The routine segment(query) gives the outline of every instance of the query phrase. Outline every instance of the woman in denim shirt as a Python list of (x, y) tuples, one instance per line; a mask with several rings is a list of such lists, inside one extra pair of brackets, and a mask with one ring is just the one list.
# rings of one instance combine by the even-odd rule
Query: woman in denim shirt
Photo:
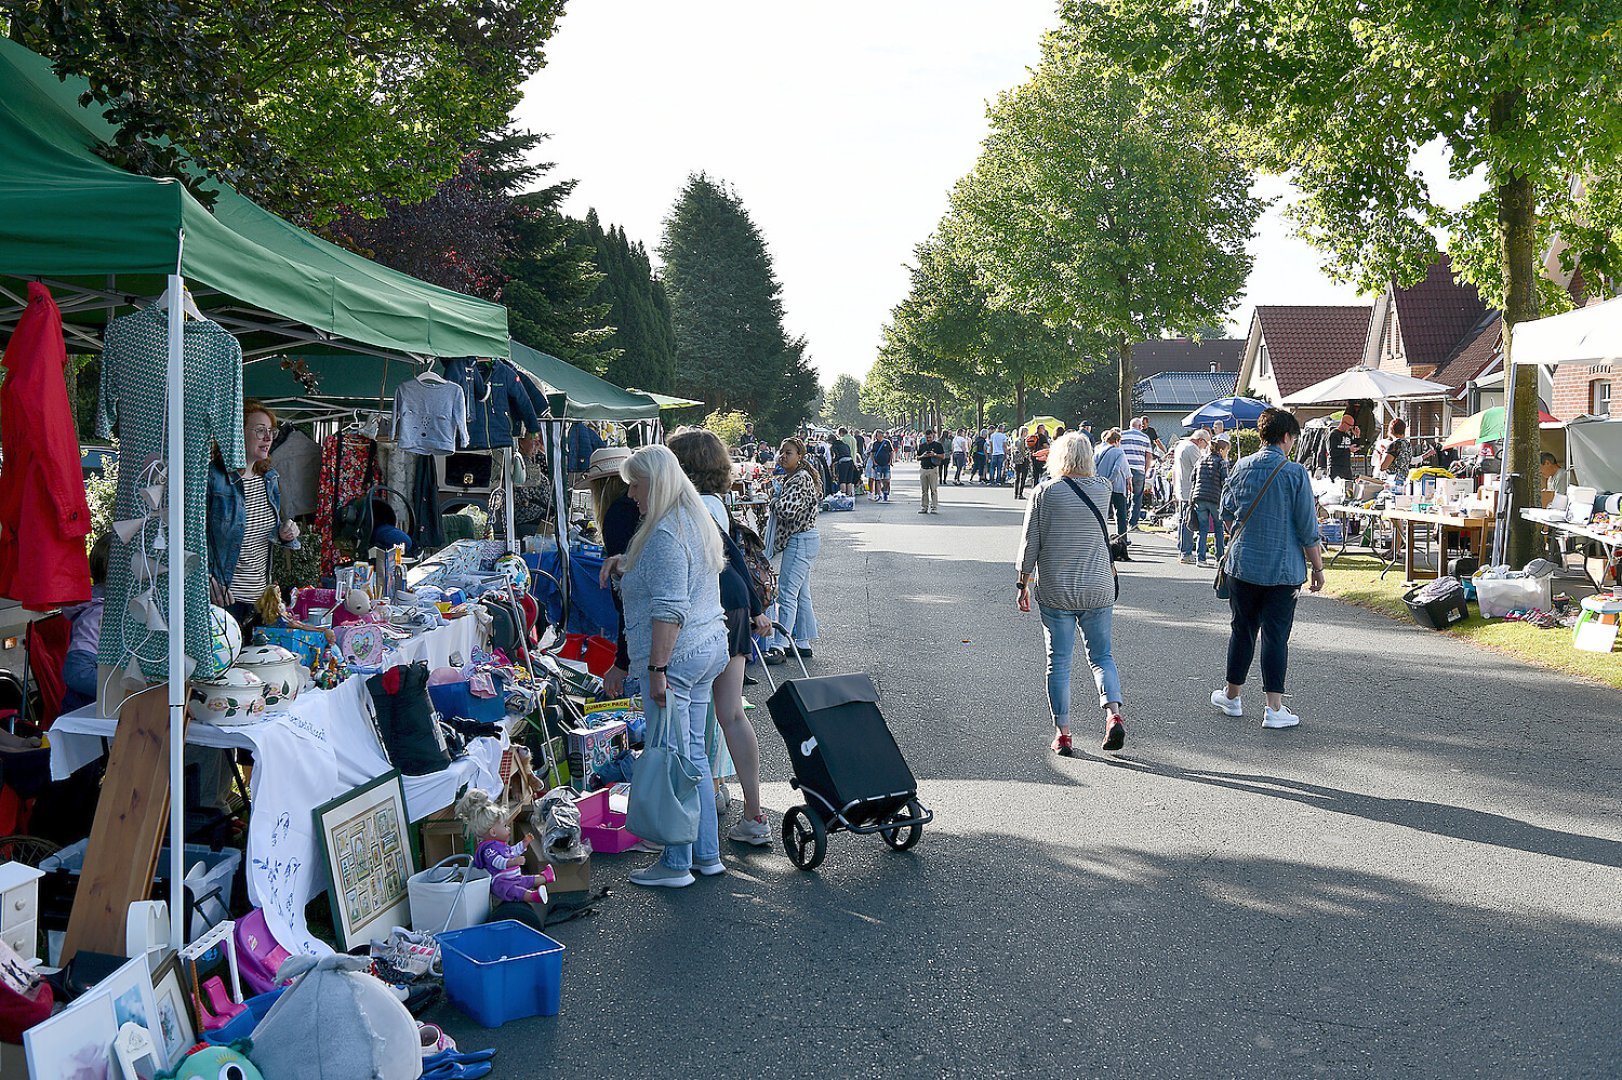
[(270, 463), (270, 452), (276, 429), (276, 417), (270, 409), (254, 399), (244, 401), (244, 445), (246, 465), (241, 471), (227, 470), (216, 455), (208, 476), (208, 514), (210, 593), (212, 603), (227, 608), (241, 621), (251, 618), (252, 608), (271, 581), (269, 562), (271, 543), (291, 544), (300, 536), (297, 524), (282, 517), (279, 476)]
[[(676, 751), (701, 778), (697, 789), (705, 796), (714, 791), (705, 738), (713, 684), (727, 664), (727, 644), (718, 580), (724, 560), (720, 535), (695, 488), (668, 447), (653, 445), (638, 449), (624, 463), (620, 472), (643, 516), (625, 554), (605, 561), (601, 579), (620, 573), (626, 637), (632, 672), (644, 676), (645, 709), (663, 714), (663, 727)], [(679, 888), (694, 883), (693, 871), (709, 876), (726, 872), (720, 856), (716, 799), (702, 796), (697, 844), (667, 845), (659, 861), (630, 875), (633, 884)]]
[(1299, 587), (1307, 578), (1307, 563), (1311, 562), (1310, 592), (1320, 592), (1325, 582), (1314, 495), (1306, 468), (1288, 458), (1302, 430), (1294, 415), (1279, 409), (1266, 409), (1257, 420), (1263, 449), (1237, 463), (1229, 477), (1222, 498), (1222, 519), (1231, 537), (1226, 554), (1232, 618), (1227, 657), (1226, 686), (1211, 693), (1212, 705), (1229, 716), (1242, 716), (1241, 691), (1261, 637), (1260, 661), (1266, 704), (1262, 723), (1265, 728), (1286, 728), (1299, 724), (1299, 717), (1282, 706), (1289, 645)]

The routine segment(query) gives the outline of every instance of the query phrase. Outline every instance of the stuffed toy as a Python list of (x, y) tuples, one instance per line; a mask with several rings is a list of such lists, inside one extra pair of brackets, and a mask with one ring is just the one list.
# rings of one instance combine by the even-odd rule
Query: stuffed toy
[(190, 1053), (179, 1062), (175, 1071), (159, 1074), (159, 1080), (265, 1080), (263, 1074), (243, 1052), (249, 1045), (246, 1041), (226, 1046), (208, 1046)]
[(417, 1024), (403, 1003), (378, 979), (368, 972), (372, 961), (363, 957), (333, 955), (322, 957), (295, 956), (284, 963), (277, 973), (278, 980), (293, 980), (255, 1030), (250, 1055), (265, 1080), (417, 1080), (423, 1069)]

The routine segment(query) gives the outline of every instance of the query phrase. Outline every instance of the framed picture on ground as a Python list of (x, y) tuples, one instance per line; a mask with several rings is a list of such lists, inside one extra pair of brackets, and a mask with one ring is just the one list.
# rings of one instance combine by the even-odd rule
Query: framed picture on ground
[(154, 977), (155, 1012), (150, 1030), (164, 1060), (164, 1067), (172, 1069), (186, 1051), (197, 1041), (196, 1023), (187, 994), (182, 986), (180, 965), (177, 956), (171, 952), (160, 965)]
[(347, 950), (373, 939), (386, 937), (391, 926), (409, 926), (408, 878), (415, 870), (400, 772), (391, 771), (315, 809), (314, 824), (330, 888), (329, 892), (339, 950)]
[(98, 987), (72, 1003), (69, 1007), (23, 1032), (23, 1037), (31, 1080), (58, 1080), (86, 1077), (100, 1078), (116, 1075), (112, 1045), (118, 1034), (112, 995)]
[(117, 1029), (122, 1029), (125, 1024), (133, 1023), (151, 1032), (156, 1011), (155, 996), (151, 979), (151, 971), (147, 958), (143, 953), (124, 964), (104, 980), (98, 989), (104, 988), (112, 998)]

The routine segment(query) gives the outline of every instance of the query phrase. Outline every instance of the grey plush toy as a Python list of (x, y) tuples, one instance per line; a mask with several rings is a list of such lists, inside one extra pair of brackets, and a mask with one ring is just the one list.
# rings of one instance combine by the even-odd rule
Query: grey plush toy
[(284, 961), (277, 974), (278, 981), (294, 980), (255, 1029), (250, 1058), (268, 1080), (416, 1080), (423, 1072), (417, 1024), (405, 1006), (382, 982), (369, 973), (367, 958), (334, 955), (320, 958), (297, 956)]

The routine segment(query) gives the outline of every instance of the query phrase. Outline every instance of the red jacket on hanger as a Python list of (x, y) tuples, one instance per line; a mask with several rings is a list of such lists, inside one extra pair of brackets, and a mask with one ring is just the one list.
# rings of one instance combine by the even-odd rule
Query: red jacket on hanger
[(76, 429), (64, 378), (66, 355), (60, 313), (46, 286), (36, 282), (29, 285), (29, 304), (4, 353), (5, 380), (0, 385), (0, 441), (3, 445), (3, 463), (0, 467), (0, 593), (35, 611), (88, 601), (91, 585), (85, 540), (91, 529), (91, 518), (85, 495)]

